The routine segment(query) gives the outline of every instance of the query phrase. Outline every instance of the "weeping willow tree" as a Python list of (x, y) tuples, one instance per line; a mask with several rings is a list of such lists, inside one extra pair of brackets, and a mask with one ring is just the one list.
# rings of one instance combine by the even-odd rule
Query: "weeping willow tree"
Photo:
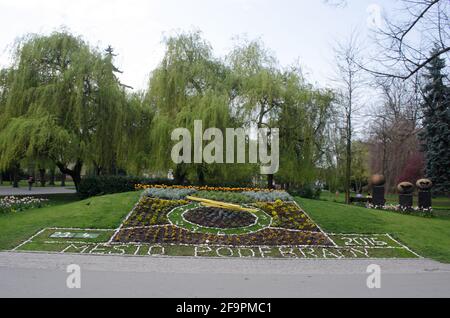
[(294, 69), (284, 74), (285, 82), (284, 101), (279, 115), (278, 122), (280, 129), (280, 171), (277, 177), (279, 181), (289, 186), (290, 185), (302, 186), (313, 182), (317, 180), (318, 172), (323, 164), (324, 159), (327, 153), (326, 144), (326, 127), (331, 115), (331, 104), (333, 97), (331, 93), (326, 91), (317, 90), (305, 83), (300, 73)]
[(149, 84), (149, 89), (145, 99), (145, 104), (154, 111), (155, 115), (151, 132), (151, 158), (152, 168), (156, 171), (166, 171), (174, 168), (175, 176), (179, 182), (191, 177), (202, 183), (220, 178), (225, 179), (234, 175), (243, 177), (246, 167), (240, 165), (232, 167), (222, 164), (175, 164), (170, 160), (172, 147), (171, 134), (175, 128), (187, 128), (194, 136), (194, 120), (201, 120), (204, 129), (212, 127), (224, 130), (228, 127), (234, 127), (236, 121), (231, 117), (230, 105), (231, 93), (229, 75), (229, 70), (217, 59), (213, 57), (210, 45), (202, 39), (198, 31), (169, 38), (166, 42), (166, 53), (159, 67), (153, 71)]
[(149, 153), (151, 153), (150, 135), (154, 114), (153, 110), (145, 105), (144, 100), (145, 93), (141, 92), (127, 94), (126, 99), (127, 111), (121, 117), (122, 119), (117, 131), (122, 135), (117, 146), (117, 155), (119, 166), (127, 169), (127, 172), (134, 175), (141, 175), (151, 164)]
[[(281, 73), (277, 67), (276, 60), (264, 47), (259, 41), (252, 41), (238, 44), (228, 56), (228, 60), (233, 73), (235, 81), (234, 85), (237, 89), (237, 93), (238, 97), (234, 105), (235, 113), (242, 117), (248, 129), (259, 129), (264, 128), (268, 129), (269, 137), (272, 133), (272, 128), (278, 128), (279, 113), (284, 102), (283, 97), (283, 92), (284, 88)], [(274, 184), (274, 175), (267, 175), (268, 188), (273, 188)], [(271, 147), (269, 138), (269, 148)]]
[[(325, 124), (329, 118), (330, 112), (331, 94), (319, 91), (306, 84), (299, 70), (295, 68), (285, 71), (281, 70), (272, 54), (258, 41), (239, 43), (228, 57), (234, 76), (237, 97), (234, 106), (236, 114), (240, 114), (247, 126), (257, 128), (266, 128), (270, 131), (274, 128), (278, 128), (280, 132), (280, 168), (276, 178), (279, 183), (302, 185), (312, 181), (316, 175), (316, 169), (323, 155)], [(273, 187), (274, 175), (268, 175), (267, 180), (269, 189)]]
[(7, 85), (8, 89), (0, 119), (0, 166), (4, 168), (18, 163), (22, 160), (49, 158), (63, 173), (71, 176), (77, 188), (81, 179), (81, 172), (85, 163), (92, 163), (97, 167), (113, 169), (118, 156), (118, 148), (121, 138), (121, 116), (126, 113), (125, 92), (114, 74), (111, 58), (93, 49), (81, 39), (65, 32), (55, 32), (49, 36), (30, 35), (23, 39), (17, 48)]
[[(4, 108), (5, 106), (8, 87), (7, 82), (8, 84), (9, 70), (7, 69), (0, 69), (0, 118), (2, 113), (4, 113)], [(0, 184), (3, 184), (3, 172), (7, 169), (2, 169), (0, 166)]]

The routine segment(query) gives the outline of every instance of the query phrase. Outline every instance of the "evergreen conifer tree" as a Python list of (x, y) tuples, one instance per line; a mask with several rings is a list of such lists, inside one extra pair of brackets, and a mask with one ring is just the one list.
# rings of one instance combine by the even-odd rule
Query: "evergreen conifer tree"
[(444, 59), (437, 57), (426, 67), (427, 73), (423, 76), (427, 79), (424, 89), (424, 95), (423, 112), (424, 116), (423, 127), (420, 137), (423, 143), (423, 149), (425, 153), (426, 163), (426, 175), (434, 182), (434, 194), (447, 194), (450, 190), (450, 93), (450, 89), (446, 84), (444, 80), (446, 76), (444, 73), (446, 65)]

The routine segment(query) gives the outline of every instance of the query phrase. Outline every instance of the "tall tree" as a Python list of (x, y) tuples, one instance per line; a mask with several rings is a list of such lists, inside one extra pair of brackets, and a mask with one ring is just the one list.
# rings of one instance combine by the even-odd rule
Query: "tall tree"
[(361, 193), (364, 185), (366, 184), (369, 177), (369, 168), (368, 147), (366, 143), (362, 141), (354, 141), (352, 148), (352, 169), (351, 167), (352, 174), (351, 178), (354, 185), (355, 191)]
[(420, 125), (422, 94), (421, 96), (419, 76), (406, 80), (395, 78), (377, 78), (375, 87), (380, 89), (381, 102), (367, 113), (372, 119), (369, 124), (369, 139), (370, 145), (369, 150), (370, 154), (371, 168), (373, 174), (380, 173), (386, 177), (386, 187), (389, 191), (395, 189), (409, 159), (411, 157), (419, 151), (419, 145), (418, 134)]
[(336, 80), (339, 86), (337, 97), (337, 103), (342, 107), (344, 118), (346, 146), (346, 154), (345, 177), (344, 186), (346, 203), (349, 204), (350, 200), (352, 156), (352, 144), (354, 128), (353, 125), (353, 118), (358, 109), (358, 103), (359, 91), (362, 85), (362, 71), (360, 67), (361, 61), (360, 45), (354, 32), (349, 39), (343, 43), (338, 44), (335, 50), (336, 76)]
[[(238, 88), (238, 97), (234, 105), (239, 113), (243, 118), (247, 128), (252, 129), (259, 129), (263, 128), (268, 129), (269, 137), (271, 136), (273, 128), (277, 128), (278, 116), (284, 102), (283, 97), (283, 78), (282, 74), (277, 67), (275, 58), (270, 53), (259, 41), (245, 41), (238, 44), (228, 56), (228, 60), (236, 80), (235, 84)], [(267, 183), (269, 188), (273, 188), (274, 184), (274, 176), (271, 174), (267, 176)], [(270, 137), (268, 140), (270, 148)]]
[(333, 95), (328, 91), (315, 89), (305, 82), (298, 69), (287, 70), (283, 75), (282, 97), (283, 101), (276, 123), (280, 130), (280, 170), (277, 176), (278, 181), (285, 184), (288, 188), (291, 185), (299, 187), (312, 183), (317, 180), (317, 174), (318, 168), (324, 166), (325, 157), (327, 153), (326, 144), (326, 131), (327, 125), (331, 117), (332, 103)]
[(109, 59), (93, 49), (81, 39), (66, 32), (57, 32), (47, 36), (32, 35), (27, 37), (18, 45), (5, 106), (0, 118), (0, 165), (4, 168), (12, 164), (17, 165), (23, 158), (33, 158), (37, 160), (44, 157), (51, 159), (61, 172), (71, 176), (77, 189), (81, 179), (81, 172), (85, 163), (94, 159), (101, 152), (104, 160), (113, 160), (117, 135), (121, 133), (115, 131), (119, 119), (122, 113), (122, 91), (113, 73)]
[(423, 111), (424, 115), (423, 126), (423, 130), (420, 135), (423, 142), (423, 150), (425, 151), (426, 165), (426, 174), (435, 183), (434, 192), (442, 194), (450, 192), (450, 175), (448, 167), (450, 160), (450, 88), (445, 84), (444, 80), (447, 76), (442, 72), (445, 68), (445, 60), (436, 56), (426, 68), (427, 72), (424, 76), (426, 80), (426, 84), (424, 88), (424, 96)]
[(194, 136), (194, 120), (202, 120), (204, 129), (212, 127), (223, 129), (233, 126), (229, 105), (231, 98), (228, 82), (229, 73), (226, 67), (217, 59), (213, 57), (210, 44), (202, 39), (200, 32), (184, 33), (166, 40), (166, 53), (158, 68), (153, 71), (149, 83), (149, 88), (144, 101), (145, 105), (154, 111), (155, 116), (150, 138), (152, 150), (150, 156), (153, 170), (164, 171), (173, 168), (178, 181), (182, 182), (191, 175), (199, 182), (204, 183), (208, 177), (223, 175), (225, 165), (212, 165), (189, 163), (174, 164), (169, 160), (173, 144), (170, 137), (172, 132), (175, 128), (187, 128)]

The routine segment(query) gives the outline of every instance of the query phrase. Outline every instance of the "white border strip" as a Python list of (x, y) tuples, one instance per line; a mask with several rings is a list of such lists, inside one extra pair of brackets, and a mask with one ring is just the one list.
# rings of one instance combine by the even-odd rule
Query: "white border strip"
[(391, 235), (387, 233), (386, 235), (392, 240), (399, 244), (401, 246), (405, 249), (412, 253), (413, 254), (420, 258), (425, 258), (415, 252), (405, 245), (392, 237)]
[(336, 248), (338, 246), (328, 235), (318, 224), (313, 218), (311, 218), (309, 214), (302, 208), (300, 206), (296, 201), (287, 201), (289, 202), (293, 202), (302, 212), (303, 213), (314, 223), (317, 227), (333, 244)]
[(33, 235), (28, 239), (17, 246), (13, 249), (12, 250), (12, 251), (16, 251), (19, 248), (28, 243), (31, 243), (34, 238), (41, 234), (46, 230), (48, 229), (46, 228), (43, 229), (39, 231), (35, 234)]
[[(346, 246), (314, 245), (274, 245), (270, 246), (262, 245), (249, 245), (245, 246), (223, 245), (193, 244), (183, 244), (167, 243), (161, 245), (166, 246), (202, 247), (212, 247), (219, 248), (223, 247), (232, 248), (259, 248), (263, 247), (274, 248), (308, 248), (349, 249), (353, 248), (374, 249), (396, 249), (400, 250), (403, 249), (408, 251), (417, 257), (423, 259), (423, 257), (416, 253), (406, 246), (395, 239), (389, 233), (383, 234), (357, 234), (350, 233), (346, 234), (338, 233), (333, 233), (329, 235), (344, 236), (358, 236), (362, 237), (369, 236), (386, 236), (401, 246)], [(71, 241), (66, 242), (62, 241), (44, 241), (44, 244), (70, 244), (78, 244), (104, 246), (137, 246), (139, 250), (143, 246), (149, 246), (160, 245), (160, 243), (153, 243), (137, 242), (123, 243), (117, 242), (113, 243), (97, 242)], [(61, 228), (54, 227), (50, 228), (45, 228), (35, 234), (25, 241), (14, 248), (11, 252), (39, 253), (56, 254), (61, 254), (61, 252), (37, 251), (17, 251), (17, 249), (26, 244), (31, 243), (33, 239), (47, 230), (70, 230), (93, 231), (114, 231), (111, 229), (92, 229), (70, 228)], [(126, 256), (130, 256), (147, 257), (144, 255), (137, 255), (138, 251), (136, 251), (134, 255), (128, 254), (123, 254)], [(392, 257), (390, 258), (373, 258), (376, 259), (407, 259), (405, 258)], [(183, 256), (160, 256), (163, 257), (185, 257)], [(79, 255), (79, 253), (64, 253), (67, 254)], [(323, 259), (321, 258), (310, 258), (313, 259)], [(284, 259), (282, 258), (272, 258), (275, 259)], [(88, 255), (84, 253), (83, 255)]]
[(119, 232), (121, 230), (125, 223), (131, 216), (135, 211), (139, 205), (141, 201), (142, 197), (141, 196), (135, 205), (134, 205), (132, 209), (122, 221), (120, 225), (115, 231), (111, 237), (108, 241), (108, 242), (106, 243), (111, 244), (114, 238)]

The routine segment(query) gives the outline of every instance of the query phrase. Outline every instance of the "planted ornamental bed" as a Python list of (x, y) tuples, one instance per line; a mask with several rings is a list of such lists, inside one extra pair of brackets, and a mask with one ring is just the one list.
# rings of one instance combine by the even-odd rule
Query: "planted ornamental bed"
[(379, 234), (356, 236), (349, 234), (326, 234), (286, 192), (257, 189), (221, 188), (165, 186), (148, 187), (142, 194), (138, 202), (116, 230), (96, 229), (44, 229), (14, 249), (24, 251), (32, 250), (71, 253), (144, 255), (151, 256), (181, 256), (252, 257), (327, 258), (409, 257), (419, 256), (387, 234)]

